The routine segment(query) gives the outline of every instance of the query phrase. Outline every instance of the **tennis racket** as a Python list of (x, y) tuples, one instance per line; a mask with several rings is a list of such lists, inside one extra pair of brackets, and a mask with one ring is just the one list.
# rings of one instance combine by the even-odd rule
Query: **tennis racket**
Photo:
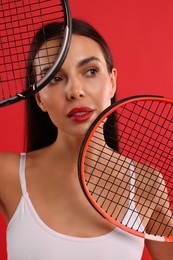
[(93, 123), (87, 133), (80, 150), (78, 165), (79, 178), (81, 186), (87, 198), (94, 208), (105, 218), (116, 226), (132, 234), (151, 240), (173, 242), (173, 141), (173, 100), (155, 96), (136, 96), (124, 99), (115, 103), (103, 111)]
[[(31, 96), (48, 84), (60, 68), (67, 54), (71, 37), (71, 18), (69, 5), (67, 0), (8, 0), (10, 1), (2, 0), (0, 7), (0, 107), (11, 104), (30, 97)], [(50, 47), (55, 49), (51, 53), (52, 56), (50, 58), (49, 41), (51, 39), (47, 39), (46, 30), (48, 24), (57, 24), (61, 24), (59, 36), (57, 38), (55, 45)], [(28, 72), (28, 64), (34, 62), (34, 55), (43, 45), (45, 50), (43, 56), (39, 56), (39, 61), (45, 60), (44, 61), (47, 68), (41, 75), (41, 66), (38, 62), (32, 76)], [(40, 42), (37, 34), (41, 27), (42, 28), (40, 32), (42, 38), (42, 45)], [(32, 50), (30, 48), (32, 44)], [(50, 34), (51, 29), (49, 29)]]

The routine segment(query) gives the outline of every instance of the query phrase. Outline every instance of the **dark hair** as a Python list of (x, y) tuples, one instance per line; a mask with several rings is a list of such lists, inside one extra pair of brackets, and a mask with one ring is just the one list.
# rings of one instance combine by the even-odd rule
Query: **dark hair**
[[(49, 118), (48, 114), (42, 111), (37, 104), (35, 98), (31, 96), (26, 102), (26, 150), (29, 151), (38, 149), (49, 145), (55, 141), (57, 137), (57, 129)], [(103, 53), (104, 57), (106, 61), (108, 72), (112, 73), (111, 72), (114, 66), (113, 63), (113, 58), (109, 46), (103, 38), (91, 25), (84, 21), (80, 19), (76, 19), (72, 18), (72, 34), (85, 36), (90, 38), (98, 43)], [(56, 22), (49, 24), (44, 27), (44, 35), (42, 29), (36, 34), (31, 45), (30, 52), (28, 60), (27, 73), (28, 77), (27, 84), (27, 88), (30, 84), (34, 84), (34, 75), (33, 60), (36, 55), (38, 50), (44, 42), (44, 36), (47, 40), (53, 38), (60, 34), (62, 24)], [(115, 120), (114, 116), (110, 116), (113, 118), (108, 119), (105, 125), (105, 136), (107, 144), (111, 147), (116, 150), (118, 149), (117, 142), (115, 141), (113, 142), (111, 137), (114, 136), (116, 135), (116, 128), (112, 131), (111, 129), (111, 136), (109, 132), (109, 121)], [(115, 102), (115, 98), (114, 96), (110, 102)], [(37, 42), (37, 49), (35, 49), (35, 42)]]

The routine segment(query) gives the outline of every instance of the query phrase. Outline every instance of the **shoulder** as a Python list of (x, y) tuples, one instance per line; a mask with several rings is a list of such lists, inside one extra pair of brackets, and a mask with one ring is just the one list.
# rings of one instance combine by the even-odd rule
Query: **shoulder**
[(161, 173), (155, 168), (147, 164), (142, 164), (138, 162), (134, 161), (133, 160), (133, 164), (135, 168), (135, 172), (136, 180), (138, 180), (139, 184), (141, 184), (145, 185), (145, 188), (158, 188), (158, 186), (162, 180), (163, 178)]
[(20, 155), (18, 153), (10, 152), (1, 152), (0, 155), (0, 177), (3, 177), (1, 176), (8, 174), (6, 173), (13, 171), (11, 170), (16, 168), (15, 167), (19, 165), (19, 161)]
[(0, 159), (1, 161), (5, 159), (6, 160), (14, 160), (20, 157), (20, 154), (15, 152), (0, 152)]
[(16, 190), (19, 190), (20, 186), (19, 181), (19, 166), (20, 154), (11, 152), (3, 152), (1, 153), (0, 154), (0, 202), (4, 204), (5, 198), (9, 196)]

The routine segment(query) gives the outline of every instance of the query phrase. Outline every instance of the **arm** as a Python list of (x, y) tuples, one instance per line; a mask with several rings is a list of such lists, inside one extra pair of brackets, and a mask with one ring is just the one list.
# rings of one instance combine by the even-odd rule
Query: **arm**
[(147, 248), (151, 255), (153, 260), (172, 260), (173, 258), (173, 243), (171, 242), (158, 242), (150, 240), (146, 240), (145, 243), (147, 247)]
[(6, 188), (5, 181), (6, 176), (4, 175), (6, 175), (7, 161), (7, 157), (6, 155), (8, 154), (4, 153), (0, 153), (0, 213), (1, 211), (4, 216), (6, 215), (4, 204), (3, 202), (4, 188)]
[(16, 153), (11, 153), (3, 152), (5, 153), (0, 153), (0, 210), (6, 219), (7, 220), (8, 220), (8, 216), (9, 208), (11, 209), (13, 205), (13, 201), (16, 196), (16, 194), (20, 188), (18, 172), (19, 166), (19, 155)]
[[(155, 209), (152, 214), (152, 219), (157, 219), (159, 223), (163, 223), (163, 227), (159, 224), (160, 235), (163, 231), (166, 232), (168, 236), (173, 236), (173, 215), (171, 209), (170, 211), (170, 206), (167, 189), (163, 178), (162, 175), (157, 172), (157, 179), (155, 183), (157, 189), (157, 193), (155, 197), (161, 198), (158, 202), (157, 200), (157, 205)], [(172, 260), (173, 258), (173, 242), (159, 242), (148, 240), (145, 241), (145, 242), (148, 249), (151, 255), (154, 260)], [(147, 228), (148, 230), (153, 229), (153, 225), (152, 221), (149, 221)], [(158, 229), (158, 224), (156, 224), (155, 229)], [(166, 223), (169, 223), (167, 228), (164, 227), (168, 224)]]

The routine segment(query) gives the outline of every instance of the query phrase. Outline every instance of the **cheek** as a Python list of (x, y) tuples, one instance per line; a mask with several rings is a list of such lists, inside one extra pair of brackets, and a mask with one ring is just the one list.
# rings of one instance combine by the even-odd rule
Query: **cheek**
[(46, 92), (42, 93), (41, 97), (41, 101), (43, 105), (45, 111), (49, 116), (52, 122), (56, 125), (56, 122), (59, 117), (59, 114), (58, 114), (61, 109), (60, 108), (61, 103), (60, 102), (56, 100), (55, 95), (53, 96), (51, 96), (47, 94), (45, 93)]
[(41, 100), (44, 105), (45, 110), (48, 114), (52, 122), (57, 126), (57, 124), (61, 121), (66, 108), (66, 104), (64, 95), (63, 91), (55, 86), (55, 88), (52, 86), (47, 86), (41, 90), (39, 91)]
[(59, 122), (60, 124), (61, 117), (59, 113), (59, 108), (55, 106), (52, 106), (50, 105), (47, 110), (47, 112), (49, 116), (50, 119), (55, 126), (58, 127)]
[(102, 84), (102, 86), (100, 90), (100, 94), (98, 96), (100, 97), (100, 101), (101, 100), (104, 107), (105, 108), (111, 104), (112, 93), (111, 90), (111, 85), (106, 82), (104, 83), (106, 84)]
[(57, 91), (58, 90), (54, 89), (53, 90), (48, 86), (44, 87), (41, 91), (40, 89), (40, 96), (41, 100), (45, 107), (47, 111), (48, 113), (48, 111), (53, 109), (56, 105), (61, 103), (61, 99), (57, 98), (61, 96)]

